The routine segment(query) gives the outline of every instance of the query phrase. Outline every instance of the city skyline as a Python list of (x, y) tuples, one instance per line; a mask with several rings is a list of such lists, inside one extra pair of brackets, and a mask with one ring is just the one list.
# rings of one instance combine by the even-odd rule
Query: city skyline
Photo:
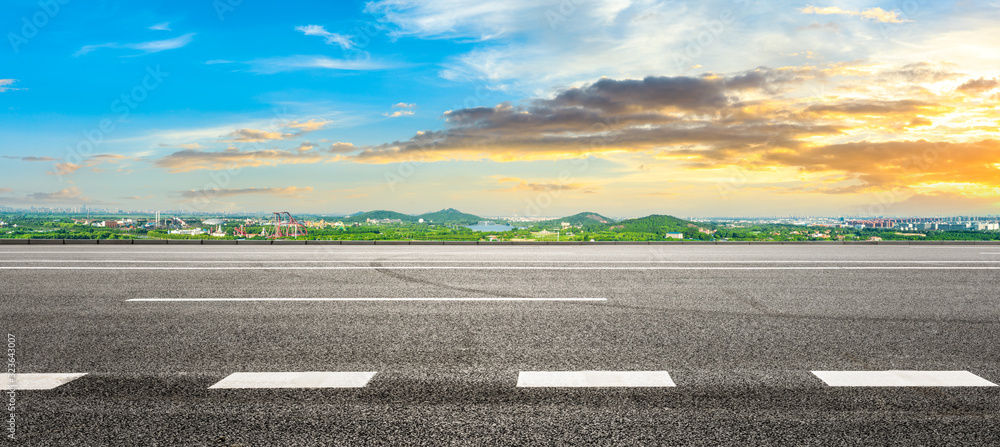
[(414, 214), (451, 207), (479, 215), (567, 215), (589, 210), (620, 216), (663, 214), (682, 216), (828, 215), (908, 216), (995, 215), (1000, 211), (999, 73), (986, 55), (998, 49), (1000, 7), (991, 3), (943, 2), (755, 3), (741, 0), (691, 3), (671, 1), (484, 1), (471, 6), (446, 0), (419, 2), (390, 0), (319, 5), (291, 2), (280, 7), (222, 0), (188, 8), (165, 2), (88, 5), (53, 0), (49, 2), (14, 2), (3, 24), (7, 40), (0, 66), (0, 154), (3, 158), (0, 204), (16, 208), (81, 206), (118, 209), (181, 209), (210, 212), (271, 209), (330, 214), (385, 209)]

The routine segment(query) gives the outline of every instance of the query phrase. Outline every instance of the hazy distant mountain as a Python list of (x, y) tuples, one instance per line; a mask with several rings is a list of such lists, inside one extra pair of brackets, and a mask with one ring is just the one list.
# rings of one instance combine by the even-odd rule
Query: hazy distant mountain
[(368, 219), (398, 219), (404, 222), (415, 222), (419, 219), (411, 215), (401, 213), (393, 211), (383, 210), (375, 210), (352, 215), (343, 219), (344, 222), (364, 222)]
[[(563, 221), (575, 226), (582, 226), (585, 231), (592, 231), (611, 230), (617, 232), (627, 232), (663, 234), (667, 232), (693, 232), (700, 226), (692, 222), (667, 215), (652, 215), (640, 218), (624, 220), (619, 222), (595, 212), (583, 212), (574, 215), (537, 223), (544, 226), (559, 226)], [(387, 210), (379, 210), (357, 213), (343, 219), (344, 222), (364, 222), (368, 219), (397, 219), (406, 223), (413, 223), (422, 218), (426, 223), (441, 224), (475, 224), (486, 219), (472, 214), (464, 213), (452, 208), (448, 208), (439, 211), (426, 213), (415, 216)]]
[(482, 217), (466, 213), (461, 212), (452, 208), (448, 208), (440, 211), (427, 213), (416, 216), (416, 218), (425, 220), (425, 222), (440, 223), (463, 224), (474, 224), (484, 220)]

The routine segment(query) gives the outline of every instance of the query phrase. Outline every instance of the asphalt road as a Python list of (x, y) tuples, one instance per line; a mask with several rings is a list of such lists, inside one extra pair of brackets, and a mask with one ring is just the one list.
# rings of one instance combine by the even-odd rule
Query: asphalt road
[[(811, 371), (966, 371), (986, 381), (1000, 384), (1000, 247), (965, 246), (126, 246), (0, 246), (0, 329), (15, 336), (18, 373), (87, 373), (54, 389), (16, 391), (16, 443), (23, 445), (509, 445), (513, 444), (670, 445), (1000, 444), (1000, 387), (905, 386), (901, 387), (830, 386)], [(523, 371), (667, 371), (676, 387), (517, 387)], [(209, 388), (234, 372), (377, 372), (362, 388)], [(354, 299), (298, 301), (293, 298)]]

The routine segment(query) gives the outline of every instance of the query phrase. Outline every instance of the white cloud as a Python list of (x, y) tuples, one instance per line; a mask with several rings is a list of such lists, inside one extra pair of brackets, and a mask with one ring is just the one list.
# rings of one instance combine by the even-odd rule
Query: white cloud
[(292, 56), (261, 59), (249, 62), (254, 72), (264, 74), (270, 74), (293, 71), (315, 69), (325, 69), (347, 71), (362, 71), (383, 70), (401, 67), (405, 65), (398, 63), (368, 59), (336, 59), (325, 56), (315, 55), (297, 55)]
[[(558, 85), (573, 84), (592, 80), (601, 76), (634, 77), (679, 73), (700, 61), (679, 61), (690, 41), (695, 38), (725, 10), (731, 24), (725, 27), (732, 36), (737, 31), (728, 29), (743, 12), (741, 2), (721, 2), (715, 6), (656, 0), (605, 0), (553, 2), (541, 2), (525, 0), (483, 0), (472, 6), (457, 0), (433, 0), (427, 1), (385, 0), (369, 4), (367, 11), (379, 15), (381, 20), (390, 24), (391, 34), (427, 38), (475, 39), (482, 42), (474, 49), (445, 61), (441, 76), (451, 80), (487, 80), (489, 87), (505, 89), (511, 87), (532, 93)], [(728, 36), (710, 34), (715, 47), (727, 47), (728, 43), (717, 42)], [(700, 53), (707, 53), (710, 48), (702, 48)]]
[(11, 87), (16, 83), (19, 82), (15, 79), (0, 79), (0, 93), (10, 91), (14, 91), (21, 90), (23, 89)]
[(368, 3), (366, 12), (377, 14), (397, 27), (392, 33), (394, 36), (411, 35), (426, 38), (436, 38), (469, 37), (485, 40), (520, 31), (532, 26), (531, 22), (544, 18), (544, 9), (559, 6), (530, 0), (512, 0), (468, 2), (463, 0), (437, 0), (427, 1), (405, 0), (381, 0)]
[(171, 31), (170, 24), (170, 22), (162, 22), (149, 27), (150, 30), (169, 31)]
[(346, 50), (353, 48), (354, 46), (351, 40), (351, 36), (336, 33), (332, 33), (326, 30), (323, 26), (317, 25), (298, 26), (294, 29), (303, 33), (308, 36), (318, 36), (323, 37), (327, 45), (337, 45)]
[(139, 50), (147, 54), (159, 52), (167, 50), (181, 48), (189, 44), (193, 39), (194, 33), (190, 33), (174, 38), (154, 41), (134, 43), (109, 43), (93, 45), (86, 45), (76, 52), (73, 56), (81, 56), (102, 48), (127, 49)]
[[(476, 40), (474, 48), (445, 59), (440, 75), (448, 80), (484, 82), (487, 88), (532, 95), (543, 94), (554, 88), (585, 83), (602, 76), (639, 78), (651, 75), (691, 75), (707, 72), (732, 72), (745, 69), (750, 54), (753, 66), (796, 66), (823, 61), (881, 60), (890, 56), (893, 64), (946, 60), (962, 64), (986, 65), (991, 45), (1000, 9), (973, 5), (957, 10), (926, 1), (914, 10), (890, 11), (877, 8), (817, 8), (791, 2), (757, 2), (738, 0), (673, 1), (669, 0), (574, 0), (543, 2), (528, 0), (482, 0), (471, 6), (460, 0), (380, 0), (369, 3), (366, 11), (377, 16), (393, 36), (432, 39)], [(845, 14), (861, 18), (838, 23), (837, 34), (818, 32), (810, 26), (817, 14)], [(944, 53), (901, 61), (915, 52)], [(950, 54), (960, 54), (963, 60), (954, 60)]]
[(384, 116), (391, 118), (399, 117), (404, 116), (411, 116), (415, 113), (413, 111), (405, 110), (398, 110), (391, 113), (387, 112), (382, 114)]

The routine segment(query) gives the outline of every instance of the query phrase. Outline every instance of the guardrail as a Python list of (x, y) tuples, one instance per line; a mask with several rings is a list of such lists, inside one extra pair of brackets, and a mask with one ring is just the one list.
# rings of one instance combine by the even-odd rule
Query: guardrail
[(594, 242), (574, 241), (555, 242), (551, 241), (500, 241), (496, 242), (474, 241), (397, 241), (381, 240), (375, 241), (353, 240), (255, 240), (151, 239), (0, 239), (0, 245), (51, 245), (55, 244), (76, 245), (80, 244), (101, 245), (120, 245), (124, 244), (145, 245), (325, 245), (486, 245), (490, 246), (509, 245), (686, 245), (989, 245), (1000, 246), (1000, 241), (598, 241)]

